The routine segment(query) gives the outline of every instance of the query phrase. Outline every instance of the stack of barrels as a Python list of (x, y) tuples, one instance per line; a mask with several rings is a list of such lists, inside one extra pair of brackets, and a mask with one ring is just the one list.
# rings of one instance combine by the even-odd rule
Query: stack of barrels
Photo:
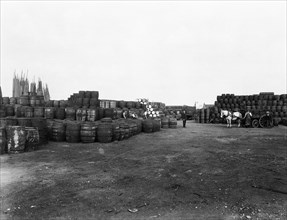
[(25, 151), (33, 151), (37, 149), (38, 149), (39, 143), (40, 141), (38, 129), (34, 127), (16, 126), (9, 126), (11, 125), (4, 127), (0, 127), (0, 154), (8, 153), (10, 154), (21, 153)]
[(162, 127), (161, 124), (161, 119), (155, 118), (149, 118), (144, 120), (143, 121), (143, 132), (148, 133), (150, 133), (160, 131), (161, 127)]
[(97, 129), (98, 127), (96, 123), (92, 122), (85, 122), (81, 124), (81, 128), (80, 133), (81, 141), (84, 143), (92, 143), (96, 141), (97, 139)]
[(70, 107), (83, 108), (81, 107), (87, 108), (91, 107), (96, 108), (94, 107), (99, 107), (99, 92), (97, 91), (79, 91), (79, 93), (75, 93), (68, 98), (68, 104)]
[(272, 112), (274, 116), (287, 117), (287, 94), (276, 95), (272, 92), (268, 93), (269, 92), (264, 92), (254, 95), (246, 95), (236, 96), (233, 94), (222, 94), (221, 96), (217, 96), (217, 101), (215, 101), (216, 113), (219, 113), (219, 109), (229, 109), (232, 111), (243, 111), (250, 110), (257, 114), (264, 113), (268, 111)]
[[(54, 141), (61, 142), (65, 141), (73, 143), (81, 142), (84, 143), (94, 143), (92, 142), (108, 143), (114, 141), (120, 141), (128, 138), (134, 135), (139, 134), (142, 130), (142, 120), (136, 119), (122, 119), (112, 120), (112, 118), (104, 118), (99, 121), (75, 121), (67, 120), (47, 119), (47, 131), (49, 138), (49, 140)], [(160, 125), (157, 126), (160, 127)]]
[(162, 117), (161, 120), (161, 128), (165, 129), (170, 128), (177, 128), (177, 119), (172, 117)]
[(197, 117), (197, 122), (202, 123), (209, 123), (210, 118), (211, 110), (210, 108), (201, 108), (203, 109), (199, 109), (197, 112), (198, 116)]
[(222, 119), (220, 117), (220, 109), (226, 110), (242, 112), (240, 113), (244, 114), (248, 110), (252, 112), (253, 117), (259, 117), (265, 114), (268, 110), (272, 115), (276, 124), (280, 123), (283, 119), (287, 117), (287, 94), (276, 95), (272, 92), (260, 92), (262, 93), (251, 95), (242, 95), (226, 94), (218, 95), (215, 102), (213, 107), (210, 107), (205, 109), (201, 109), (198, 113), (198, 122), (205, 123), (212, 121), (216, 123), (218, 122), (222, 122)]

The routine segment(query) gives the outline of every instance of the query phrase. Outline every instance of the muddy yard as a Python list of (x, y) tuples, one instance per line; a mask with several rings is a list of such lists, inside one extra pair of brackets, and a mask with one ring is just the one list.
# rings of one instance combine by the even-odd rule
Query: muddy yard
[(105, 144), (96, 143), (90, 144), (74, 144), (63, 142), (58, 143), (53, 142), (41, 147), (38, 151), (12, 155), (1, 155), (1, 219), (55, 219), (59, 220), (66, 219), (287, 219), (287, 127), (281, 126), (268, 129), (238, 128), (234, 127), (230, 129), (221, 124), (198, 124), (188, 121), (187, 128), (182, 128), (180, 121), (177, 129), (165, 129), (152, 134), (142, 133), (127, 140)]

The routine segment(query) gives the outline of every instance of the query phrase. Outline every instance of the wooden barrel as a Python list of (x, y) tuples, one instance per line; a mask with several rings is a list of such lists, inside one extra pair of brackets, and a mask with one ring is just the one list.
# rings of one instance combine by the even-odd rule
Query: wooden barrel
[(53, 102), (53, 106), (57, 108), (58, 106), (59, 108), (59, 105), (60, 101), (58, 100), (54, 100)]
[(32, 118), (34, 115), (34, 111), (33, 107), (26, 106), (23, 108), (25, 111), (25, 117), (30, 118)]
[(28, 127), (32, 127), (32, 123), (31, 118), (17, 118), (17, 124), (20, 126)]
[(97, 125), (95, 123), (91, 122), (85, 122), (81, 124), (81, 128), (80, 133), (81, 142), (86, 143), (92, 143), (96, 141), (97, 129)]
[(0, 118), (0, 127), (12, 126), (16, 126), (17, 124), (17, 118), (11, 117), (7, 117), (3, 118)]
[(98, 110), (95, 108), (91, 108), (87, 109), (87, 116), (86, 121), (96, 121), (98, 117)]
[(170, 128), (169, 127), (169, 118), (165, 117), (164, 116), (161, 120), (161, 125), (163, 126), (160, 126), (164, 129)]
[(66, 119), (71, 120), (75, 120), (76, 116), (76, 109), (72, 107), (67, 107), (66, 110), (65, 114), (66, 112)]
[(29, 104), (29, 96), (20, 96), (19, 103), (20, 104), (24, 106), (29, 106), (30, 102)]
[(129, 126), (130, 131), (130, 135), (132, 136), (137, 134), (138, 133), (138, 129), (137, 125), (136, 120), (132, 119), (127, 119), (126, 122)]
[(25, 148), (26, 136), (25, 127), (19, 126), (8, 126), (7, 128), (6, 126), (7, 138), (7, 152), (10, 153), (20, 153), (24, 152)]
[(10, 98), (8, 97), (2, 97), (2, 101), (3, 105), (7, 105), (10, 104)]
[(87, 109), (83, 108), (78, 108), (76, 111), (76, 120), (79, 121), (86, 121), (87, 111)]
[(56, 117), (53, 117), (60, 120), (64, 120), (66, 116), (66, 112), (65, 108), (61, 107), (57, 108), (55, 108), (55, 115), (54, 116)]
[(97, 138), (100, 143), (107, 143), (112, 141), (113, 133), (113, 127), (112, 123), (102, 123), (102, 122), (98, 125), (97, 134)]
[(47, 122), (45, 118), (37, 117), (39, 118), (33, 118), (31, 119), (32, 125), (32, 127), (34, 127), (38, 129), (39, 135), (39, 140), (40, 144), (46, 144), (48, 141), (48, 135)]
[(0, 154), (8, 153), (7, 152), (7, 146), (6, 133), (6, 129), (4, 127), (0, 127)]
[(177, 128), (177, 120), (174, 118), (170, 118), (169, 124), (169, 128)]
[(155, 118), (154, 120), (153, 118), (153, 132), (155, 132), (160, 131), (161, 127), (161, 119), (159, 119)]
[(126, 105), (127, 108), (132, 109), (130, 108), (135, 108), (135, 102), (131, 101), (128, 101)]
[(39, 133), (37, 128), (31, 127), (25, 127), (26, 137), (25, 147), (25, 151), (34, 151), (38, 149), (40, 141), (40, 138)]
[(53, 107), (53, 102), (54, 104), (53, 100), (49, 100), (45, 102), (45, 107)]
[(104, 108), (98, 108), (98, 114), (99, 112), (98, 116), (99, 115), (98, 119), (101, 120), (103, 117), (104, 119)]
[[(210, 113), (210, 109), (208, 108), (204, 110), (205, 112), (205, 119), (204, 117), (205, 123), (209, 123)], [(234, 109), (234, 106), (231, 108)]]
[(125, 108), (126, 106), (126, 102), (122, 100), (120, 101), (119, 102), (119, 107), (121, 108)]
[(66, 108), (68, 105), (68, 101), (66, 100), (60, 100), (59, 103), (59, 107), (62, 108)]
[(6, 111), (6, 116), (14, 116), (15, 114), (14, 106), (12, 105), (5, 105)]
[(83, 90), (79, 91), (78, 96), (78, 97), (83, 98), (85, 97), (85, 91), (81, 91)]
[(14, 112), (15, 110), (15, 116), (18, 117), (25, 117), (25, 106), (20, 105), (16, 104), (15, 107)]
[(104, 117), (108, 117), (113, 119), (117, 118), (114, 116), (116, 116), (116, 112), (114, 108), (105, 108), (104, 111)]
[(101, 121), (103, 123), (112, 123), (113, 122), (112, 118), (106, 117), (104, 118), (102, 118)]
[(66, 141), (68, 142), (75, 143), (80, 142), (80, 138), (81, 124), (79, 122), (73, 121), (66, 121)]
[(83, 98), (83, 105), (82, 103), (83, 107), (84, 107), (88, 108), (90, 105), (90, 98)]
[(48, 140), (52, 140), (53, 127), (54, 121), (53, 119), (48, 119), (46, 120), (47, 124), (47, 136)]
[(0, 106), (0, 118), (6, 117), (6, 110), (5, 106)]
[(45, 118), (48, 119), (54, 119), (55, 114), (55, 110), (54, 107), (45, 107), (44, 112)]
[(12, 105), (18, 104), (17, 103), (17, 99), (14, 97), (10, 97), (10, 102), (8, 102)]
[(142, 131), (142, 126), (143, 120), (137, 119), (135, 120), (137, 124), (137, 130), (138, 128), (137, 133), (143, 132)]
[(117, 102), (113, 100), (110, 100), (110, 104), (109, 102), (110, 108), (116, 108), (117, 106)]
[(110, 100), (104, 100), (104, 108), (111, 108), (110, 105)]
[(85, 91), (84, 98), (91, 98), (91, 91)]
[(119, 124), (116, 122), (114, 122), (112, 123), (113, 131), (112, 141), (119, 141), (120, 139), (120, 135), (121, 133)]
[(35, 107), (36, 105), (36, 98), (37, 100), (36, 96), (30, 96), (29, 101), (30, 106)]
[(64, 122), (65, 121), (59, 120), (54, 120), (54, 122), (52, 126), (52, 135), (51, 140), (59, 142), (65, 141), (66, 139), (66, 133), (65, 135), (66, 130), (66, 126)]
[(91, 98), (93, 98), (98, 99), (99, 97), (99, 92), (97, 91), (91, 91)]
[(143, 122), (143, 132), (148, 133), (152, 133), (153, 131), (153, 126), (154, 124), (152, 119), (145, 119)]
[(98, 107), (99, 103), (98, 98), (91, 98), (90, 101), (89, 105), (91, 106), (89, 107)]
[(100, 108), (103, 108), (104, 109), (106, 105), (105, 102), (107, 100), (102, 100), (98, 101), (100, 102)]
[(36, 118), (40, 117), (44, 117), (44, 111), (45, 113), (44, 107), (34, 107), (34, 117), (38, 117)]
[(119, 123), (120, 131), (120, 135), (119, 139), (122, 140), (127, 139), (131, 136), (130, 133), (130, 128), (128, 124), (124, 121), (122, 121)]
[(115, 111), (115, 118), (118, 119), (119, 119), (123, 117), (123, 110), (119, 108), (117, 108), (113, 111)]

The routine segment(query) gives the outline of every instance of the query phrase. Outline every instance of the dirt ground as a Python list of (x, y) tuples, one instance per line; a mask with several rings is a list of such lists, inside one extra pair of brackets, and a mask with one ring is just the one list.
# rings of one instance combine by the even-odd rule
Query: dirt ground
[(54, 219), (58, 220), (67, 219), (244, 219), (287, 219), (287, 127), (281, 126), (270, 129), (239, 128), (235, 127), (227, 129), (224, 124), (199, 124), (188, 121), (187, 128), (182, 128), (180, 120), (177, 129), (165, 129), (152, 134), (142, 133), (127, 140), (105, 144), (98, 143), (86, 144), (74, 144), (63, 142), (59, 143), (53, 142), (41, 147), (38, 151), (14, 155), (1, 155), (1, 219)]

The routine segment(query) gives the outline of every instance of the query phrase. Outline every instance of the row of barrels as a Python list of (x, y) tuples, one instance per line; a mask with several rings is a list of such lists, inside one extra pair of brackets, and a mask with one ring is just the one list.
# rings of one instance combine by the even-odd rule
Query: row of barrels
[(38, 106), (43, 106), (45, 105), (44, 96), (21, 96), (19, 97), (2, 97), (2, 104), (5, 105), (13, 105), (17, 104), (25, 106), (33, 106), (31, 107)]
[(5, 105), (0, 107), (0, 118), (13, 116), (20, 117), (24, 117), (31, 118), (36, 117), (34, 118), (43, 117), (49, 117), (49, 115), (53, 114), (53, 117), (56, 117), (60, 119), (64, 119), (65, 117), (66, 112), (65, 108), (58, 108), (42, 107), (38, 107), (24, 106), (16, 104), (17, 105)]
[(45, 102), (45, 107), (54, 107), (59, 108), (57, 107), (64, 108), (68, 107), (68, 101), (66, 100), (50, 100)]
[(281, 107), (286, 106), (287, 102), (287, 99), (286, 101), (282, 100), (276, 101), (278, 100), (271, 100), (269, 101), (265, 100), (251, 101), (247, 101), (231, 100), (233, 99), (227, 100), (227, 99), (223, 101), (215, 101), (215, 106), (221, 107), (228, 106), (232, 106), (236, 107), (243, 106), (263, 106), (261, 107), (270, 106), (275, 106)]
[(164, 118), (149, 118), (144, 120), (143, 123), (143, 132), (149, 133), (156, 132), (161, 130), (161, 128), (165, 129), (170, 128), (177, 128), (177, 122), (176, 118), (162, 117)]
[(273, 94), (275, 93), (261, 93), (258, 95), (240, 96), (236, 96), (233, 94), (222, 94), (221, 96), (217, 96), (217, 99), (213, 105), (219, 109), (229, 109), (233, 111), (236, 109), (239, 109), (244, 111), (249, 110), (261, 110), (277, 112), (287, 112), (287, 94), (275, 95)]
[(176, 119), (170, 119), (166, 118), (162, 119), (148, 119), (144, 120), (136, 119), (123, 119), (113, 120), (110, 118), (104, 118), (97, 122), (84, 122), (65, 120), (53, 120), (49, 119), (47, 120), (49, 139), (53, 141), (65, 141), (74, 143), (78, 142), (89, 143), (95, 142), (106, 143), (114, 141), (120, 141), (128, 138), (141, 132), (150, 133), (159, 131), (163, 128), (177, 128), (177, 123)]
[(211, 111), (215, 113), (216, 114), (220, 114), (221, 109), (225, 109), (228, 110), (228, 109), (234, 112), (235, 111), (242, 112), (240, 113), (245, 113), (247, 110), (252, 112), (252, 113), (257, 115), (258, 114), (266, 113), (266, 111), (268, 111), (272, 113), (273, 115), (282, 117), (286, 117), (287, 113), (287, 105), (285, 106), (246, 106), (244, 108), (240, 107), (230, 107), (232, 106), (221, 107), (215, 106), (211, 108)]
[(123, 118), (123, 112), (127, 110), (127, 117), (129, 117), (129, 113), (133, 112), (134, 113), (139, 116), (141, 116), (145, 113), (143, 109), (130, 109), (130, 110), (126, 108), (122, 109), (118, 108), (79, 108), (69, 107), (65, 108), (59, 107), (58, 108), (54, 107), (36, 107), (16, 105), (5, 105), (0, 107), (0, 118), (12, 116), (21, 117), (43, 117), (49, 119), (59, 119), (63, 120), (65, 119), (83, 121), (96, 121), (101, 119), (105, 117), (109, 117), (115, 119)]
[(40, 144), (40, 137), (38, 129), (34, 127), (16, 126), (7, 126), (5, 127), (0, 127), (0, 154), (11, 153), (21, 153), (27, 151), (32, 151), (37, 150)]
[(222, 102), (225, 100), (231, 100), (248, 101), (252, 101), (265, 100), (270, 101), (275, 100), (280, 101), (278, 100), (283, 100), (283, 101), (287, 99), (287, 94), (275, 95), (275, 94), (271, 92), (272, 93), (262, 93), (251, 95), (243, 95), (225, 94), (219, 95), (217, 96), (217, 100), (218, 102)]
[(106, 100), (100, 100), (92, 98), (76, 98), (72, 99), (68, 99), (68, 104), (66, 104), (70, 107), (72, 107), (83, 108), (81, 107), (87, 108), (92, 107), (111, 108), (126, 108), (131, 109), (135, 108), (138, 109), (145, 107), (140, 103), (135, 101), (126, 101)]
[(128, 138), (141, 132), (142, 130), (142, 120), (123, 120), (125, 119), (117, 120), (113, 120), (110, 118), (104, 118), (98, 122), (84, 122), (65, 120), (53, 120), (49, 119), (47, 120), (48, 128), (49, 139), (52, 141), (65, 141), (73, 143), (81, 142), (84, 143), (91, 143), (95, 142), (106, 143), (114, 141), (120, 141)]

